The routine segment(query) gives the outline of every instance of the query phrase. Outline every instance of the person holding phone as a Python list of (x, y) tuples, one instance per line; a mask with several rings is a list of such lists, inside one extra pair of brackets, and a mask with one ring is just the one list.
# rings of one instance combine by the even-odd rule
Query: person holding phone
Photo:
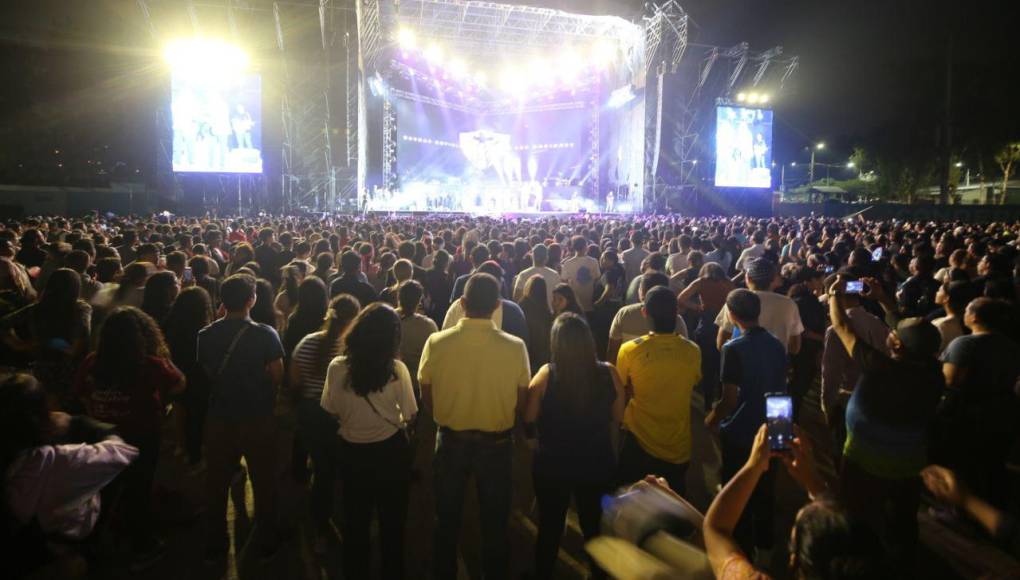
[[(706, 428), (719, 433), (721, 456), (721, 481), (729, 481), (739, 472), (751, 450), (759, 427), (766, 422), (766, 394), (787, 394), (785, 346), (758, 322), (763, 304), (757, 293), (744, 289), (731, 291), (726, 300), (726, 309), (729, 323), (740, 330), (740, 335), (724, 344), (721, 353), (721, 371), (722, 393), (719, 401), (705, 419)], [(745, 553), (758, 552), (758, 558), (768, 561), (773, 544), (774, 483), (772, 473), (764, 473), (754, 488), (748, 503), (734, 530), (735, 538)]]
[[(858, 337), (846, 313), (847, 279), (841, 274), (829, 290), (830, 316), (833, 328), (843, 346), (860, 368), (860, 377), (846, 408), (847, 435), (841, 477), (842, 500), (850, 513), (865, 520), (872, 525), (884, 542), (896, 571), (906, 575), (912, 569), (918, 541), (917, 511), (920, 498), (920, 471), (926, 464), (928, 453), (928, 435), (945, 383), (936, 357), (941, 341), (937, 328), (922, 318), (901, 319), (886, 339), (888, 356)], [(894, 304), (875, 279), (864, 279), (862, 296), (879, 301), (894, 321), (898, 314)]]

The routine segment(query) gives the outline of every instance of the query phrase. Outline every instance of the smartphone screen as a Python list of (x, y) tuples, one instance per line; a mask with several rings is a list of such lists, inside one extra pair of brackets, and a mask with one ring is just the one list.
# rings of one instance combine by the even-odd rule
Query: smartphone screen
[(881, 247), (877, 247), (872, 253), (872, 257), (874, 261), (878, 261), (882, 259), (883, 253), (883, 248)]
[(834, 270), (835, 269), (834, 267), (830, 265), (825, 267), (824, 272), (827, 274), (831, 274)]
[(193, 280), (193, 272), (191, 267), (186, 267), (183, 272), (182, 281), (185, 283), (191, 283)]
[(846, 293), (851, 294), (860, 294), (863, 290), (864, 285), (863, 281), (848, 281), (846, 285)]
[(789, 450), (789, 444), (793, 437), (792, 397), (786, 395), (766, 395), (766, 410), (767, 430), (770, 449), (774, 451)]

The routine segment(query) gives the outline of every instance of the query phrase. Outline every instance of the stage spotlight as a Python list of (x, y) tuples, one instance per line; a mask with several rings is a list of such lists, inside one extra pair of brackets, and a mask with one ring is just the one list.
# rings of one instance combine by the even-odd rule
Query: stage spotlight
[(440, 65), (443, 58), (443, 51), (437, 44), (431, 44), (425, 49), (424, 55), (427, 61), (436, 66)]
[(767, 94), (762, 93), (764, 94), (759, 95), (759, 103), (763, 104), (767, 104), (770, 100), (770, 96)]
[(474, 81), (476, 85), (483, 88), (486, 87), (488, 79), (487, 75), (483, 71), (479, 71), (474, 77)]
[(406, 28), (401, 28), (398, 33), (398, 43), (401, 48), (405, 50), (411, 50), (415, 48), (417, 43), (416, 35), (413, 30)]
[(751, 92), (753, 93), (748, 94), (747, 97), (747, 102), (751, 104), (755, 104), (758, 103), (759, 99), (759, 95), (756, 93)]
[(736, 95), (736, 100), (739, 102), (743, 102), (747, 100), (747, 96), (745, 93), (741, 92)]
[(164, 49), (163, 54), (164, 59), (176, 73), (206, 73), (221, 74), (244, 70), (249, 64), (249, 57), (240, 47), (215, 39), (194, 39), (181, 39), (170, 42)]

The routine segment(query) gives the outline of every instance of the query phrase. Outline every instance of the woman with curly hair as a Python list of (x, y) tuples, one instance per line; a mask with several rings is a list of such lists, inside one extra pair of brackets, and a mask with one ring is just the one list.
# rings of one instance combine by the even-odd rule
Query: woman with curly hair
[(350, 578), (369, 578), (371, 557), (370, 532), (373, 511), (378, 510), (382, 567), (382, 577), (403, 578), (404, 529), (406, 521), (410, 472), (410, 447), (405, 428), (417, 412), (410, 373), (398, 357), (401, 334), (400, 317), (393, 308), (383, 303), (374, 303), (362, 311), (353, 323), (345, 338), (345, 355), (335, 358), (328, 368), (320, 405), (338, 419), (343, 462), (344, 498), (344, 576)]
[(170, 360), (170, 353), (157, 322), (138, 308), (118, 307), (111, 312), (103, 324), (96, 350), (84, 360), (75, 378), (74, 391), (83, 404), (89, 416), (117, 427), (124, 440), (139, 449), (139, 457), (121, 476), (124, 489), (125, 515), (129, 529), (133, 553), (132, 569), (142, 569), (162, 556), (166, 546), (153, 534), (150, 510), (150, 494), (160, 446), (160, 431), (165, 404), (169, 397), (182, 392), (186, 386), (184, 376)]

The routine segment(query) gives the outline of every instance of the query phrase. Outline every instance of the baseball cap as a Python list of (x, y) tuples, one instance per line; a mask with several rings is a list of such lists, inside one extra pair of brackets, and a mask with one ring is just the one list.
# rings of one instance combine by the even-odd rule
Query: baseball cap
[(897, 324), (895, 331), (898, 338), (911, 358), (920, 359), (932, 358), (937, 354), (941, 344), (941, 335), (933, 324), (921, 317), (905, 318)]

